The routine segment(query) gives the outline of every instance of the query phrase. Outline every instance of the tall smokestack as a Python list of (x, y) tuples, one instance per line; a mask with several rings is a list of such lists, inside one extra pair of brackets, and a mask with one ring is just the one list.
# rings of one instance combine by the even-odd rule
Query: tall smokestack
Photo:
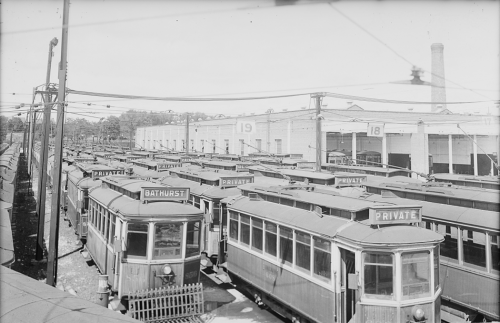
[[(435, 43), (431, 45), (432, 58), (431, 61), (432, 66), (431, 69), (432, 74), (431, 81), (432, 84), (431, 89), (431, 102), (446, 102), (445, 76), (444, 69), (444, 58), (443, 54), (444, 48), (443, 44), (439, 43)], [(435, 113), (438, 109), (440, 105), (442, 109), (446, 109), (446, 104), (435, 103), (431, 105), (431, 111)]]

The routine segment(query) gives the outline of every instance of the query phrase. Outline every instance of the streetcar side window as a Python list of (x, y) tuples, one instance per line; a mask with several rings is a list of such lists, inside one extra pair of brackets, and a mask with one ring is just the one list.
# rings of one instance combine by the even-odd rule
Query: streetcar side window
[(491, 262), (491, 268), (494, 273), (498, 274), (500, 265), (499, 253), (500, 255), (499, 245), (500, 237), (497, 235), (490, 235), (490, 242)]
[(289, 265), (292, 265), (293, 261), (293, 237), (292, 230), (286, 227), (280, 226), (280, 254), (279, 256), (281, 261)]
[(238, 227), (239, 220), (238, 213), (231, 211), (229, 211), (230, 216), (229, 231), (229, 238), (233, 240), (238, 241), (239, 232)]
[(189, 222), (187, 225), (186, 248), (186, 257), (195, 256), (199, 254), (200, 250), (200, 222), (196, 221), (198, 222)]
[(440, 286), (439, 275), (439, 260), (440, 248), (438, 244), (434, 249), (434, 283), (435, 291), (437, 291), (438, 290)]
[(155, 227), (154, 246), (153, 259), (166, 259), (179, 258), (181, 257), (182, 229), (182, 223), (156, 223)]
[(265, 252), (270, 255), (274, 257), (276, 257), (277, 253), (277, 227), (276, 225), (272, 223), (266, 222), (265, 225)]
[(260, 219), (252, 218), (252, 249), (262, 252), (263, 246), (263, 221)]
[(486, 251), (485, 244), (486, 238), (485, 234), (486, 233), (463, 229), (462, 231), (463, 251), (464, 258), (463, 259), (465, 266), (483, 270), (487, 269), (486, 268)]
[(113, 244), (115, 239), (115, 235), (116, 221), (116, 215), (112, 213), (110, 213), (111, 223), (111, 227), (110, 234), (109, 238), (110, 244)]
[(451, 262), (458, 263), (458, 229), (452, 226), (443, 224), (437, 224), (437, 232), (443, 234), (445, 239), (441, 246), (441, 256), (448, 258)]
[(148, 223), (129, 223), (128, 225), (127, 242), (126, 246), (127, 256), (132, 258), (146, 258), (147, 254), (148, 229)]
[(325, 279), (329, 282), (331, 279), (331, 246), (330, 241), (316, 237), (313, 238), (314, 244), (314, 260), (313, 265), (314, 263), (313, 273), (321, 279)]
[(240, 242), (244, 244), (249, 245), (250, 243), (250, 217), (247, 215), (241, 214), (240, 217), (241, 232), (240, 235)]
[(310, 272), (311, 266), (311, 235), (298, 231), (294, 231), (296, 232), (296, 266), (300, 269), (304, 269)]
[(428, 251), (418, 251), (420, 252), (402, 253), (402, 290), (403, 300), (411, 299), (428, 296), (430, 295), (430, 255)]
[(393, 254), (387, 253), (364, 252), (364, 292), (366, 296), (370, 298), (387, 299), (393, 299), (393, 279), (394, 275), (393, 268), (394, 259)]

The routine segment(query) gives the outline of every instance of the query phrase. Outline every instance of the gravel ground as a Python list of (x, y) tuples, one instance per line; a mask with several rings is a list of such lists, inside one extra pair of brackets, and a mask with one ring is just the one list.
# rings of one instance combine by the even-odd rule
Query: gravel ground
[[(35, 199), (38, 182), (38, 171), (33, 167), (33, 176), (31, 186), (27, 174), (26, 162), (20, 162), (18, 187), (14, 203), (13, 232), (16, 260), (11, 269), (38, 280), (45, 281), (47, 270), (47, 249), (45, 251), (45, 261), (35, 262), (35, 245), (38, 227), (38, 218), (35, 211), (36, 207)], [(76, 291), (76, 295), (84, 299), (97, 303), (97, 294), (99, 270), (92, 261), (87, 262), (80, 253), (82, 246), (77, 239), (73, 229), (65, 219), (62, 211), (60, 217), (57, 280), (58, 288), (71, 292)], [(219, 307), (234, 300), (234, 296), (201, 274), (201, 281), (204, 287), (204, 300), (210, 302), (216, 302), (216, 306)], [(51, 190), (47, 188), (45, 231), (44, 235), (47, 248), (50, 229), (50, 208), (52, 195)]]

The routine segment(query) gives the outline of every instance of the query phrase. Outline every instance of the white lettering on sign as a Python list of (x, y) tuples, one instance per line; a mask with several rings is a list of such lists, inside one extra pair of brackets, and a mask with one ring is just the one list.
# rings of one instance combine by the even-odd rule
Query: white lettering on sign
[(157, 201), (180, 200), (187, 200), (189, 197), (189, 188), (161, 187), (151, 187), (147, 188), (143, 187), (142, 189), (141, 200), (144, 201), (151, 201), (155, 200)]
[(354, 177), (336, 177), (336, 185), (339, 186), (358, 185), (362, 184), (362, 183), (367, 181), (367, 177), (365, 176), (358, 176)]
[(249, 134), (253, 134), (256, 133), (256, 125), (255, 121), (237, 121), (236, 126), (237, 133)]
[(369, 123), (368, 126), (367, 132), (367, 136), (382, 137), (384, 136), (384, 124), (382, 123)]
[(236, 186), (245, 184), (249, 183), (253, 183), (253, 177), (244, 177), (239, 178), (220, 178), (220, 186)]
[(380, 224), (403, 223), (413, 223), (421, 221), (421, 208), (391, 208), (389, 209), (385, 208), (383, 209), (370, 209), (370, 216), (371, 224)]
[(123, 175), (124, 174), (124, 170), (122, 169), (118, 170), (92, 170), (92, 178), (95, 179), (106, 176), (111, 175), (115, 175), (119, 174)]

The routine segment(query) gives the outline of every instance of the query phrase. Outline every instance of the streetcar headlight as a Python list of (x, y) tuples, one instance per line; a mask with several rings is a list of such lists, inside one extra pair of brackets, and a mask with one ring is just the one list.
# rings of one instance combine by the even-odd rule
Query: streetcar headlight
[(168, 275), (172, 273), (172, 267), (171, 269), (170, 265), (166, 264), (162, 267), (162, 272), (164, 275)]
[(424, 319), (425, 317), (425, 313), (421, 306), (416, 305), (412, 307), (412, 311), (411, 311), (413, 318), (414, 316), (415, 321), (420, 321)]

